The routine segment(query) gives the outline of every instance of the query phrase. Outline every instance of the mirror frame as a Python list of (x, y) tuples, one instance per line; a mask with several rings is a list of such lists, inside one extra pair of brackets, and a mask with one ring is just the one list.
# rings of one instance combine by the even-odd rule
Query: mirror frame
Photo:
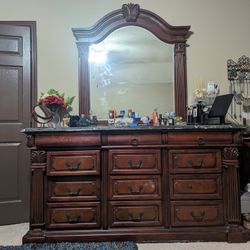
[(139, 5), (130, 3), (131, 4), (123, 4), (121, 9), (116, 10), (109, 13), (102, 18), (93, 26), (89, 28), (74, 28), (72, 29), (74, 37), (75, 37), (78, 50), (79, 68), (78, 67), (79, 75), (79, 113), (88, 115), (91, 108), (90, 103), (90, 90), (89, 67), (88, 59), (89, 47), (93, 44), (98, 43), (105, 39), (112, 32), (122, 27), (129, 26), (137, 26), (148, 30), (165, 43), (174, 44), (174, 91), (175, 109), (176, 115), (181, 116), (186, 120), (187, 92), (186, 61), (186, 43), (189, 33), (190, 26), (173, 26), (169, 24), (159, 16), (149, 10), (141, 9)]

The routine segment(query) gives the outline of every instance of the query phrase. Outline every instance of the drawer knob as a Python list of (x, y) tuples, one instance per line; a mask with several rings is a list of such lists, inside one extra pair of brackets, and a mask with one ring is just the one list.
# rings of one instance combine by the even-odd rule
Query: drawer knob
[(144, 188), (141, 184), (140, 186), (136, 188), (137, 187), (129, 186), (128, 185), (128, 189), (131, 194), (141, 194), (142, 190), (143, 191)]
[(130, 168), (135, 169), (140, 169), (142, 164), (142, 160), (139, 160), (137, 164), (135, 165), (132, 164), (132, 160), (130, 159), (128, 159), (128, 164)]
[(64, 164), (66, 164), (68, 170), (71, 171), (75, 171), (79, 170), (81, 163), (81, 161), (74, 162), (68, 161)]
[(70, 218), (72, 217), (68, 214), (66, 214), (67, 222), (70, 224), (74, 224), (79, 223), (81, 218), (80, 214), (78, 214), (76, 218)]
[(137, 146), (139, 143), (138, 139), (135, 139), (135, 138), (131, 140), (131, 144), (134, 146)]
[(204, 145), (205, 143), (204, 139), (201, 137), (200, 136), (197, 140), (198, 145)]
[(205, 215), (205, 211), (201, 211), (200, 214), (195, 214), (192, 210), (191, 213), (190, 213), (192, 217), (195, 221), (200, 221), (198, 222), (204, 221)]
[(203, 164), (203, 159), (202, 158), (199, 162), (199, 160), (195, 162), (197, 163), (195, 163), (191, 160), (188, 160), (188, 163), (190, 167), (195, 168), (201, 168)]
[(71, 196), (79, 196), (81, 189), (79, 186), (76, 192), (72, 192), (70, 188), (67, 188), (68, 195)]

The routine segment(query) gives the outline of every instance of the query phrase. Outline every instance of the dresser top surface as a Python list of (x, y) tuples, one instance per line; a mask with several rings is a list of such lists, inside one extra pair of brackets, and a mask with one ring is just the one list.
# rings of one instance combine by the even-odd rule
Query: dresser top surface
[(51, 128), (26, 128), (20, 131), (27, 134), (48, 133), (57, 133), (68, 132), (72, 133), (77, 132), (99, 132), (132, 131), (161, 131), (165, 132), (172, 131), (242, 131), (246, 129), (246, 127), (241, 125), (231, 124), (227, 124), (223, 125), (185, 125), (163, 126), (148, 126), (126, 127), (103, 126), (74, 127)]

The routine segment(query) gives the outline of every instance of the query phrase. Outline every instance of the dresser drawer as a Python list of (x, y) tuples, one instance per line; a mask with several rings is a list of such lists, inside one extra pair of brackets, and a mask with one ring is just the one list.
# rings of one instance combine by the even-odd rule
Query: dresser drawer
[(100, 154), (99, 150), (89, 150), (85, 151), (49, 151), (47, 154), (47, 174), (51, 176), (70, 175), (68, 176), (81, 175), (98, 175), (100, 171)]
[(111, 186), (110, 189), (110, 193), (109, 195), (111, 200), (121, 200), (142, 199), (160, 199), (161, 197), (161, 183), (160, 176), (153, 176), (148, 176), (111, 176), (110, 179)]
[(59, 228), (57, 229), (64, 228), (100, 228), (100, 202), (90, 203), (76, 203), (72, 204), (60, 203), (48, 203), (48, 206), (46, 222), (46, 228)]
[(61, 146), (59, 147), (66, 146), (97, 146), (101, 145), (101, 138), (100, 133), (69, 133), (65, 132), (59, 133), (52, 133), (54, 132), (46, 134), (42, 133), (40, 134), (36, 134), (35, 139), (35, 145), (38, 147), (47, 147), (56, 146), (54, 147)]
[(230, 132), (206, 132), (202, 131), (204, 132), (173, 132), (169, 132), (168, 135), (168, 142), (169, 144), (190, 145), (198, 145), (203, 146), (201, 145), (218, 144), (225, 144), (232, 143), (232, 133)]
[(162, 220), (161, 201), (144, 201), (140, 202), (138, 201), (136, 202), (110, 202), (110, 227), (114, 227), (135, 226), (158, 226), (162, 225)]
[(221, 201), (204, 201), (200, 202), (196, 201), (189, 202), (177, 201), (171, 201), (171, 222), (172, 226), (201, 226), (220, 225), (224, 224), (223, 206)]
[(82, 201), (95, 200), (99, 200), (100, 196), (100, 182), (99, 178), (94, 180), (74, 181), (48, 181), (48, 201)]
[(211, 149), (190, 149), (186, 150), (170, 150), (169, 153), (169, 169), (170, 173), (212, 173), (221, 172), (221, 166), (222, 168), (221, 159), (221, 151), (216, 149), (215, 150)]
[(147, 149), (143, 150), (137, 149), (131, 150), (133, 149), (129, 150), (110, 150), (109, 153), (109, 170), (111, 174), (157, 174), (161, 173), (161, 151), (157, 149)]
[(107, 137), (106, 141), (107, 145), (129, 145), (133, 146), (144, 145), (157, 145), (162, 144), (162, 142), (161, 133), (148, 133), (144, 134), (136, 133), (132, 133), (128, 134), (117, 134), (107, 135)]
[(222, 186), (221, 175), (217, 174), (207, 174), (205, 175), (188, 175), (190, 176), (184, 175), (180, 175), (170, 176), (170, 193), (171, 199), (221, 199), (222, 197)]

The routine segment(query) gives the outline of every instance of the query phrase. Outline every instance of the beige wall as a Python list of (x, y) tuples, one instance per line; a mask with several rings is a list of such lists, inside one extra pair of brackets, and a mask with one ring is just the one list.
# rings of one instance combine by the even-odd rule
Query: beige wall
[[(193, 34), (188, 41), (187, 56), (188, 98), (190, 104), (193, 98), (194, 83), (196, 79), (200, 79), (205, 83), (209, 80), (213, 80), (218, 83), (222, 93), (228, 92), (228, 85), (226, 67), (226, 61), (230, 58), (236, 60), (244, 54), (250, 57), (250, 34), (249, 29), (250, 17), (249, 13), (250, 7), (250, 0), (154, 0), (138, 0), (133, 3), (139, 3), (142, 8), (151, 10), (173, 25), (191, 25), (191, 30)], [(119, 9), (122, 4), (131, 1), (117, 0), (0, 0), (1, 5), (0, 12), (0, 18), (2, 21), (7, 20), (33, 20), (37, 22), (38, 69), (38, 93), (45, 91), (49, 88), (55, 88), (70, 95), (77, 95), (78, 89), (78, 63), (77, 52), (72, 33), (70, 28), (84, 27), (91, 26), (106, 13), (115, 9)], [(78, 113), (78, 98), (74, 104), (74, 112)]]

